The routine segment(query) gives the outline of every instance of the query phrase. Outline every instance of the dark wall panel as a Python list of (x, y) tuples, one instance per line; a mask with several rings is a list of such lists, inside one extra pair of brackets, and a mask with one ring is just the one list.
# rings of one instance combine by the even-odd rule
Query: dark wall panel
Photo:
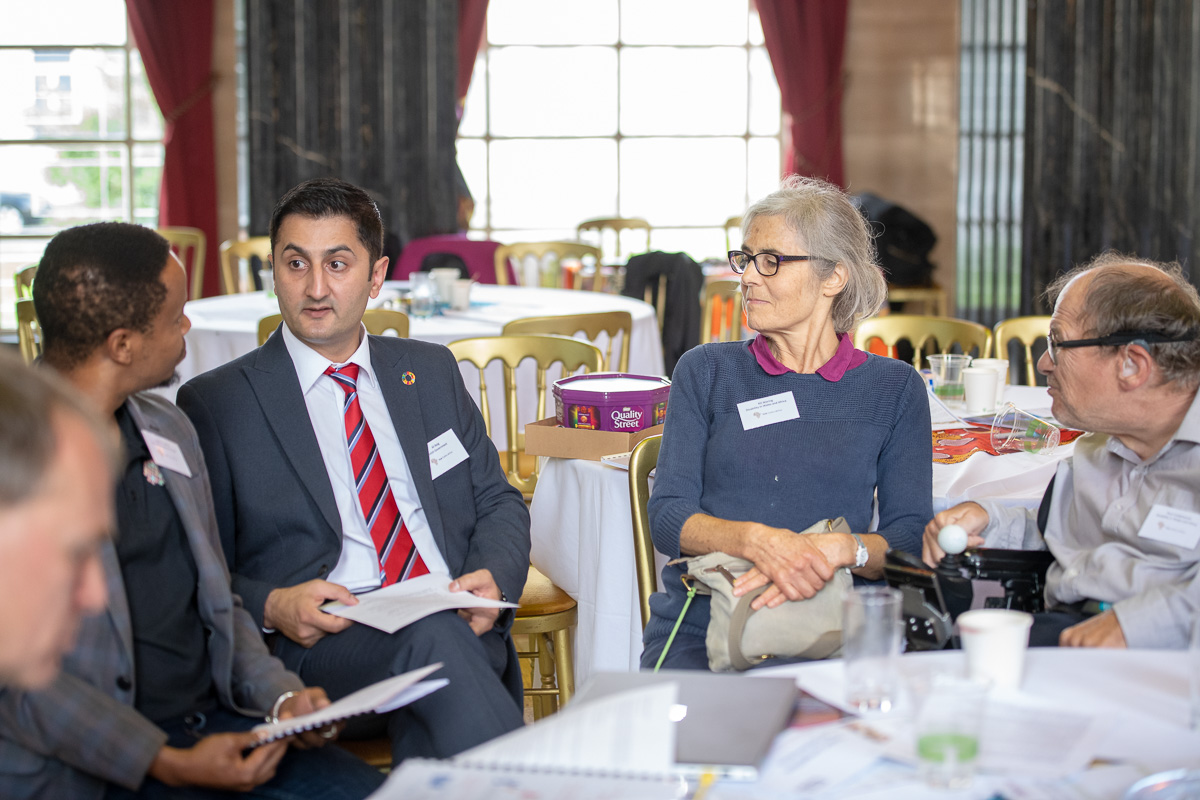
[(1196, 282), (1200, 268), (1200, 54), (1200, 4), (1167, 0), (1028, 0), (1028, 61), (1023, 256), (1021, 310), (1025, 313), (1047, 313), (1040, 293), (1056, 274), (1108, 248), (1116, 249), (1159, 260), (1180, 260)]
[(249, 210), (251, 235), (266, 234), (272, 208), (282, 194), (302, 180), (326, 176), (340, 177), (370, 190), (380, 207), (388, 233), (405, 242), (412, 238), (455, 230), (456, 214), (454, 153), (457, 3), (440, 0), (250, 0), (246, 3), (249, 130)]

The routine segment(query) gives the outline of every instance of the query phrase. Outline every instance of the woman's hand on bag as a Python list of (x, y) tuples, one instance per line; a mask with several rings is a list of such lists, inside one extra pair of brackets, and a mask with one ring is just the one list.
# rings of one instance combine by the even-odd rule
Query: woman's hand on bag
[[(751, 607), (756, 610), (765, 607), (776, 607), (789, 600), (811, 599), (834, 575), (835, 567), (845, 563), (845, 540), (853, 542), (852, 537), (841, 533), (799, 535), (787, 530), (772, 528), (756, 537), (746, 557), (756, 565), (735, 582), (734, 596), (741, 596), (769, 583), (773, 584), (752, 602)], [(854, 560), (852, 546), (850, 552), (850, 564)]]

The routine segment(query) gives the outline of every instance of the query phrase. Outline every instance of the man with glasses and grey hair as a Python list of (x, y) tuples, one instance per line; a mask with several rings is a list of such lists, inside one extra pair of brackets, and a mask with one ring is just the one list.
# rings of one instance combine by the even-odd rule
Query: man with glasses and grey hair
[(1046, 290), (1056, 300), (1046, 351), (1037, 366), (1047, 376), (1054, 417), (1066, 426), (1091, 432), (1076, 441), (1073, 457), (1061, 462), (1038, 512), (1004, 507), (996, 501), (967, 502), (937, 514), (924, 531), (924, 559), (933, 565), (944, 555), (936, 540), (943, 526), (954, 523), (968, 531), (968, 545), (1008, 549), (1049, 549), (1055, 559), (1047, 574), (1047, 613), (1036, 615), (1030, 644), (1093, 647), (1181, 648), (1188, 645), (1190, 624), (1200, 609), (1200, 404), (1196, 400), (1200, 374), (1200, 298), (1177, 264), (1164, 264), (1108, 252), (1060, 277)]

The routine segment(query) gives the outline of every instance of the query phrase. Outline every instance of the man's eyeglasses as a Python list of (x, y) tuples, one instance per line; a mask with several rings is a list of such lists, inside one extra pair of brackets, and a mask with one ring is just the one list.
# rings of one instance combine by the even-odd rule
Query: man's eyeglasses
[(753, 255), (734, 250), (728, 252), (729, 265), (736, 274), (743, 274), (751, 262), (759, 274), (765, 277), (773, 276), (777, 273), (781, 262), (804, 261), (821, 261), (826, 260), (819, 257), (810, 255), (778, 255), (771, 253), (760, 253)]
[(1046, 337), (1048, 355), (1052, 363), (1057, 364), (1057, 350), (1064, 349), (1101, 346), (1119, 346), (1139, 341), (1148, 344), (1188, 342), (1200, 338), (1200, 329), (1191, 329), (1183, 334), (1174, 336), (1154, 331), (1119, 331), (1097, 338), (1057, 341), (1052, 333)]

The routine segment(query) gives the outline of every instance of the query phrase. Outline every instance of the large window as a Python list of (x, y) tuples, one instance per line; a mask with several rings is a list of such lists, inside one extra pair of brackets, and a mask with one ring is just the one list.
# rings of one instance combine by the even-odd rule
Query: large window
[(593, 217), (643, 217), (652, 224), (654, 249), (686, 252), (698, 259), (724, 255), (726, 219), (741, 215), (748, 202), (778, 187), (781, 161), (781, 113), (778, 87), (765, 49), (758, 17), (746, 0), (592, 0), (586, 3), (564, 3), (559, 0), (490, 0), (486, 44), (477, 61), (459, 133), (457, 158), (476, 201), (471, 234), (506, 242), (574, 238), (576, 224)]
[(38, 260), (50, 236), (65, 227), (101, 220), (123, 220), (155, 226), (163, 158), (161, 114), (149, 90), (142, 63), (128, 33), (124, 0), (56, 0), (52, 3), (5, 3), (0, 31), (0, 327), (15, 327), (13, 272)]

